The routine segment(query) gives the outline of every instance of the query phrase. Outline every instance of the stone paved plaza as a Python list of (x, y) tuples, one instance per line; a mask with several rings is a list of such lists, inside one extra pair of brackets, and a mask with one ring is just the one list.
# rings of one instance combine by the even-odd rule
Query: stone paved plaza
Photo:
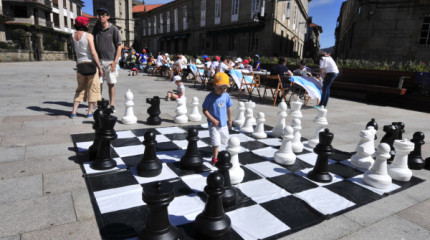
[[(71, 61), (55, 62), (0, 63), (0, 193), (0, 240), (39, 239), (101, 239), (89, 197), (89, 194), (73, 149), (71, 134), (92, 132), (92, 119), (86, 119), (86, 104), (82, 104), (78, 110), (78, 118), (69, 119), (76, 82), (75, 63)], [(288, 236), (283, 239), (430, 239), (430, 172), (426, 170), (413, 171), (414, 175), (427, 180), (423, 183), (396, 194), (384, 198)], [(334, 133), (333, 147), (345, 151), (354, 151), (359, 139), (359, 133), (371, 118), (375, 118), (380, 126), (377, 143), (383, 137), (382, 126), (400, 121), (406, 124), (404, 137), (410, 139), (415, 131), (422, 131), (430, 139), (430, 114), (384, 106), (379, 106), (332, 98), (329, 103), (327, 119), (330, 131)], [(164, 97), (167, 91), (175, 87), (167, 79), (145, 76), (127, 76), (129, 71), (121, 70), (117, 86), (116, 114), (120, 119), (125, 113), (125, 93), (129, 88), (134, 94), (134, 112), (138, 119), (138, 123), (134, 125), (125, 125), (117, 123), (115, 130), (150, 127), (144, 124), (148, 116), (146, 98), (156, 96)], [(317, 111), (311, 107), (317, 102), (311, 100), (308, 107), (303, 107), (302, 136), (308, 138), (313, 134), (314, 126), (312, 121)], [(261, 111), (266, 114), (266, 124), (273, 126), (277, 123), (277, 110), (268, 99), (262, 103), (256, 97), (252, 99), (258, 103), (254, 113)], [(161, 100), (162, 126), (173, 126), (176, 105), (174, 101)], [(193, 88), (192, 82), (186, 82), (186, 94), (189, 99), (194, 96), (199, 97), (201, 103), (208, 92)], [(430, 157), (430, 143), (423, 145), (422, 153), (423, 157)], [(237, 91), (232, 93), (234, 117), (238, 103)], [(106, 84), (103, 95), (108, 98)], [(188, 102), (189, 110), (192, 105)]]

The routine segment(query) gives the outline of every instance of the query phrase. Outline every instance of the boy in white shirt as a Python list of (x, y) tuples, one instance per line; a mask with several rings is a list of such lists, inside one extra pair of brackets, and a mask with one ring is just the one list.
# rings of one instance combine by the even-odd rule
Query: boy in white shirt
[(183, 96), (185, 96), (185, 87), (181, 80), (183, 79), (179, 76), (177, 75), (173, 77), (173, 81), (176, 85), (177, 87), (176, 91), (172, 92), (173, 91), (168, 91), (166, 98), (166, 101), (173, 100), (175, 100)]

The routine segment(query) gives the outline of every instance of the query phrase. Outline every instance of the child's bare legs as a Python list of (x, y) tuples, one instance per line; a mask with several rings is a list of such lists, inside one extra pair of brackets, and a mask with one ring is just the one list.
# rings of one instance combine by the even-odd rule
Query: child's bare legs
[(88, 105), (88, 114), (92, 114), (93, 113), (93, 109), (95, 104), (95, 102), (89, 102)]
[(178, 97), (178, 95), (173, 93), (174, 92), (170, 92), (170, 90), (167, 94), (167, 100), (172, 99), (172, 100), (176, 100)]
[(216, 158), (217, 158), (218, 153), (219, 149), (219, 146), (213, 146), (212, 151), (213, 149), (213, 157)]
[(80, 102), (78, 101), (74, 101), (73, 106), (72, 114), (76, 114), (78, 106), (79, 106)]

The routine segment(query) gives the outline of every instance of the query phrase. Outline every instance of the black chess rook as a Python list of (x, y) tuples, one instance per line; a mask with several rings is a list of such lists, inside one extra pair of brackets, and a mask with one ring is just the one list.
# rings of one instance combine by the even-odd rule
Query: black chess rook
[(160, 98), (157, 96), (152, 97), (154, 98), (147, 98), (146, 101), (149, 105), (150, 104), (152, 105), (147, 109), (147, 113), (150, 115), (147, 119), (147, 124), (152, 125), (160, 125), (161, 123), (161, 119), (159, 116), (161, 112), (160, 109)]
[(111, 142), (117, 138), (117, 135), (114, 129), (117, 119), (117, 117), (110, 115), (113, 113), (112, 109), (105, 109), (103, 114), (99, 116), (100, 125), (100, 129), (97, 133), (97, 138), (98, 136), (100, 142), (99, 145), (96, 158), (91, 164), (91, 168), (98, 170), (103, 170), (110, 169), (116, 167), (116, 161), (113, 160), (111, 156)]
[(202, 166), (203, 162), (203, 159), (200, 154), (197, 143), (199, 139), (198, 136), (198, 130), (195, 128), (190, 128), (188, 131), (188, 137), (187, 135), (188, 145), (185, 154), (181, 157), (180, 161), (180, 165), (181, 169), (191, 170), (194, 169), (198, 169)]
[(102, 99), (101, 101), (97, 101), (97, 108), (94, 112), (93, 116), (94, 122), (92, 127), (95, 131), (95, 138), (92, 145), (89, 148), (89, 161), (94, 161), (97, 157), (97, 152), (99, 148), (100, 144), (100, 140), (97, 134), (100, 128), (100, 116), (102, 116), (104, 111), (108, 108), (109, 102), (103, 98)]
[(160, 174), (162, 170), (162, 164), (156, 154), (156, 150), (155, 146), (157, 142), (155, 141), (156, 136), (154, 132), (152, 131), (147, 131), (144, 136), (143, 146), (145, 144), (145, 148), (144, 153), (142, 159), (137, 166), (137, 172), (139, 176), (144, 177), (152, 177), (156, 176)]
[(326, 127), (325, 131), (319, 133), (319, 142), (315, 148), (314, 147), (314, 152), (318, 155), (314, 169), (307, 174), (307, 177), (312, 180), (319, 182), (327, 183), (332, 181), (332, 177), (328, 171), (328, 158), (334, 153), (331, 143), (333, 139), (334, 135)]
[[(370, 120), (366, 125), (366, 130), (367, 128), (367, 127), (371, 126), (372, 127), (377, 131), (379, 127), (375, 119), (376, 118), (371, 118), (371, 122)], [(375, 134), (374, 140), (377, 140), (377, 134)]]
[(219, 173), (223, 176), (224, 182), (224, 187), (225, 191), (222, 197), (223, 206), (226, 207), (234, 206), (236, 204), (238, 196), (236, 188), (231, 185), (231, 182), (229, 170), (230, 169), (232, 168), (231, 160), (231, 156), (229, 152), (225, 151), (223, 151), (218, 154), (218, 163), (217, 161), (216, 166), (218, 169)]
[(424, 140), (425, 136), (423, 132), (415, 132), (411, 141), (412, 142), (414, 143), (414, 149), (408, 156), (408, 168), (416, 170), (420, 170), (424, 167), (425, 163), (422, 157), (421, 153), (422, 145), (425, 144)]

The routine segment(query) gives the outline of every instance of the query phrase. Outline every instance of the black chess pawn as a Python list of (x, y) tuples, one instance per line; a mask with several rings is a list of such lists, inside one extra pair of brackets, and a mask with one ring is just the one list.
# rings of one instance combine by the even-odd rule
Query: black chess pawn
[(142, 159), (137, 166), (137, 172), (139, 176), (144, 177), (152, 177), (156, 176), (160, 174), (162, 170), (162, 164), (156, 154), (156, 150), (155, 146), (157, 142), (155, 141), (156, 136), (154, 132), (152, 131), (147, 131), (144, 135), (144, 139), (143, 144), (145, 147), (144, 153)]
[(394, 148), (393, 145), (398, 136), (398, 131), (400, 130), (396, 123), (392, 125), (386, 125), (383, 127), (383, 131), (386, 133), (382, 138), (380, 142), (383, 143), (387, 143), (390, 147), (390, 153), (391, 157), (386, 161), (390, 164), (393, 160), (396, 153)]
[(314, 169), (307, 174), (307, 177), (312, 180), (319, 182), (327, 183), (332, 181), (332, 177), (328, 171), (328, 161), (329, 157), (334, 153), (331, 143), (334, 136), (326, 127), (325, 131), (319, 133), (319, 142), (314, 149), (314, 153), (318, 154), (316, 162)]
[(154, 98), (147, 98), (146, 101), (149, 105), (150, 104), (152, 105), (147, 109), (147, 113), (150, 115), (147, 119), (147, 124), (152, 125), (160, 125), (161, 123), (161, 119), (159, 116), (161, 112), (160, 109), (160, 98), (157, 96), (152, 97)]
[(424, 140), (425, 136), (423, 132), (415, 132), (411, 141), (412, 142), (414, 143), (414, 149), (408, 156), (408, 167), (411, 169), (417, 170), (421, 170), (424, 166), (425, 163), (421, 155), (421, 149), (423, 144), (425, 144)]
[(103, 170), (110, 169), (116, 167), (116, 161), (112, 159), (111, 154), (111, 141), (116, 139), (117, 135), (114, 129), (117, 119), (117, 117), (110, 115), (113, 113), (112, 109), (107, 109), (102, 113), (104, 114), (99, 116), (100, 124), (100, 128), (98, 132), (97, 131), (97, 136), (100, 142), (99, 145), (96, 159), (91, 163), (91, 168), (98, 170)]
[(197, 216), (195, 220), (194, 225), (198, 239), (219, 239), (226, 235), (231, 229), (231, 221), (229, 217), (225, 214), (222, 201), (222, 196), (224, 192), (223, 184), (224, 184), (223, 178), (221, 174), (216, 172), (210, 174), (207, 178), (207, 186), (205, 186), (204, 191), (208, 196), (205, 207), (202, 213)]
[(147, 219), (146, 224), (139, 233), (139, 240), (174, 240), (178, 239), (178, 231), (176, 227), (171, 224), (168, 215), (168, 206), (174, 198), (174, 194), (173, 185), (166, 181), (164, 182), (154, 182), (146, 185), (143, 189), (142, 197), (143, 201), (148, 205), (149, 211)]
[(225, 191), (222, 197), (223, 206), (225, 207), (229, 207), (235, 205), (237, 200), (238, 196), (236, 189), (231, 184), (231, 182), (229, 170), (232, 166), (230, 153), (226, 151), (223, 151), (218, 154), (218, 161), (215, 166), (219, 169), (219, 173), (223, 176), (224, 182), (224, 187)]
[(195, 128), (190, 128), (188, 131), (188, 137), (187, 135), (188, 144), (187, 149), (184, 155), (181, 157), (180, 162), (180, 167), (183, 169), (197, 169), (201, 167), (203, 163), (203, 159), (200, 154), (197, 143), (198, 139), (199, 141), (198, 134), (198, 130)]
[(97, 108), (94, 112), (93, 116), (94, 122), (92, 127), (95, 131), (95, 138), (92, 145), (90, 146), (88, 150), (89, 154), (89, 160), (92, 161), (96, 159), (97, 157), (97, 152), (99, 147), (100, 141), (100, 140), (97, 135), (98, 130), (99, 132), (100, 126), (100, 116), (104, 115), (103, 114), (103, 111), (106, 110), (109, 104), (109, 101), (107, 101), (103, 97), (101, 101), (97, 101)]
[[(370, 120), (366, 125), (366, 129), (370, 126), (372, 127), (377, 131), (379, 127), (378, 126), (377, 122), (376, 122), (375, 118), (371, 118), (371, 122)], [(375, 134), (374, 140), (378, 139), (377, 138), (377, 134)]]

